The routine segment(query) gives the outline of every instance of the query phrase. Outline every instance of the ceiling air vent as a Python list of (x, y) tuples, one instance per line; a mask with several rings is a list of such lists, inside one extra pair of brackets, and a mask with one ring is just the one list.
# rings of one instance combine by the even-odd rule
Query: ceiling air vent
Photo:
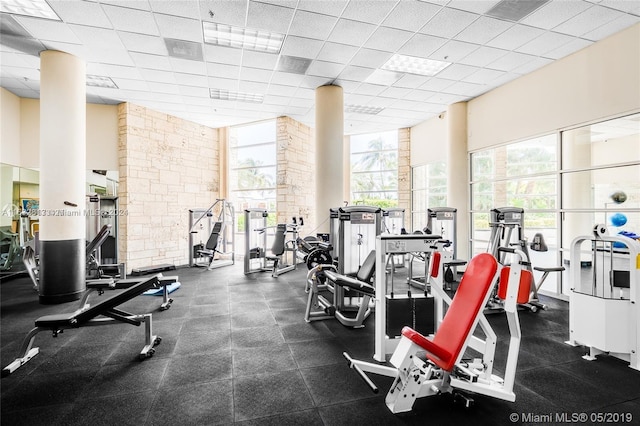
[(548, 2), (550, 0), (502, 0), (490, 9), (485, 15), (515, 22), (519, 21)]

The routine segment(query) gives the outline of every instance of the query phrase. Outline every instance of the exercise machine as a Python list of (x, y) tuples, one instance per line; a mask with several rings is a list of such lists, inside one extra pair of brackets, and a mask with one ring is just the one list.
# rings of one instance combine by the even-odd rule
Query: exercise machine
[(86, 203), (87, 210), (86, 235), (87, 241), (92, 241), (103, 229), (105, 225), (109, 225), (110, 231), (108, 235), (97, 248), (93, 254), (97, 264), (102, 265), (102, 272), (111, 275), (120, 274), (124, 267), (124, 263), (119, 263), (118, 258), (118, 212), (118, 197), (112, 196), (92, 194), (87, 196)]
[(161, 342), (161, 338), (152, 333), (152, 313), (140, 314), (132, 314), (121, 310), (119, 306), (148, 290), (159, 286), (159, 278), (155, 276), (149, 278), (91, 306), (86, 304), (74, 312), (66, 314), (57, 314), (44, 316), (35, 320), (35, 326), (27, 335), (23, 341), (18, 358), (2, 369), (2, 376), (8, 376), (30, 360), (39, 353), (39, 349), (33, 346), (36, 335), (43, 331), (51, 331), (53, 336), (56, 337), (65, 330), (91, 326), (99, 326), (117, 323), (123, 323), (135, 326), (145, 325), (145, 344), (139, 355), (140, 360), (153, 356), (155, 351), (154, 347)]
[[(379, 390), (366, 372), (392, 377), (394, 381), (384, 400), (392, 413), (410, 412), (417, 398), (452, 393), (469, 407), (473, 401), (467, 393), (481, 394), (512, 402), (517, 398), (513, 390), (521, 337), (517, 305), (522, 286), (521, 279), (530, 272), (523, 270), (521, 261), (514, 262), (510, 268), (504, 268), (500, 272), (496, 259), (488, 253), (482, 253), (471, 259), (453, 300), (439, 287), (432, 287), (449, 306), (433, 337), (425, 336), (410, 327), (403, 327), (400, 340), (389, 361), (390, 366), (353, 359), (347, 352), (343, 354), (351, 366), (375, 393)], [(510, 335), (504, 379), (493, 374), (493, 368), (497, 336), (483, 313), (483, 308), (486, 304), (500, 273), (504, 274), (498, 294), (505, 297), (505, 309)], [(481, 357), (466, 360), (462, 359), (468, 347), (480, 353)], [(514, 248), (501, 248), (500, 251), (507, 251), (521, 257), (523, 252)], [(482, 331), (482, 337), (473, 334), (479, 326)], [(523, 289), (528, 293), (526, 284)]]
[(402, 234), (405, 230), (405, 209), (401, 208), (387, 208), (382, 210), (383, 220), (383, 229), (385, 233), (397, 235)]
[[(595, 360), (597, 355), (606, 354), (628, 362), (630, 367), (640, 371), (640, 296), (639, 292), (640, 278), (640, 241), (621, 235), (608, 235), (604, 225), (596, 225), (593, 235), (580, 236), (574, 239), (570, 247), (570, 281), (571, 285), (569, 318), (570, 326), (570, 337), (567, 343), (573, 346), (582, 345), (587, 347), (590, 352), (582, 357), (587, 360)], [(585, 255), (591, 257), (590, 261), (582, 260)]]
[(210, 270), (218, 267), (227, 266), (235, 264), (235, 212), (233, 204), (224, 199), (217, 199), (208, 209), (189, 209), (189, 266), (205, 267)]
[[(99, 260), (104, 258), (101, 254), (101, 247), (107, 242), (114, 240), (109, 238), (113, 228), (111, 224), (105, 224), (89, 243), (86, 245), (86, 273), (87, 279), (100, 279), (107, 276), (124, 279), (126, 276), (126, 268), (124, 263), (114, 264), (104, 264)], [(30, 254), (24, 257), (30, 256)]]
[[(250, 208), (245, 210), (245, 246), (244, 271), (245, 275), (260, 272), (270, 271), (273, 277), (277, 277), (281, 274), (296, 269), (297, 265), (297, 253), (298, 223), (290, 224), (282, 223), (272, 227), (267, 226), (268, 213), (265, 209)], [(271, 250), (267, 249), (269, 240), (271, 243)], [(274, 232), (272, 236), (268, 234), (273, 228)]]

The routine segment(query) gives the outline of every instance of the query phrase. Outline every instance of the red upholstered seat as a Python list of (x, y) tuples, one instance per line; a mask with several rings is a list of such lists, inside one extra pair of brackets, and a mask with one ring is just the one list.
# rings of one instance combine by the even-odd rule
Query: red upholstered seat
[(401, 334), (406, 337), (427, 351), (427, 357), (445, 371), (451, 371), (462, 350), (476, 318), (483, 306), (485, 297), (490, 290), (497, 271), (497, 261), (493, 256), (487, 253), (483, 253), (474, 257), (470, 262), (464, 274), (451, 304), (433, 339), (429, 339), (409, 327), (404, 327)]
[[(520, 278), (517, 296), (517, 304), (524, 304), (529, 303), (532, 284), (533, 276), (531, 272), (525, 269), (520, 272)], [(506, 299), (509, 275), (511, 270), (511, 267), (504, 267), (501, 271), (497, 294), (500, 299), (504, 300)]]
[(434, 256), (433, 260), (431, 272), (431, 276), (435, 278), (436, 278), (439, 274), (441, 255), (439, 252), (435, 252), (431, 255)]

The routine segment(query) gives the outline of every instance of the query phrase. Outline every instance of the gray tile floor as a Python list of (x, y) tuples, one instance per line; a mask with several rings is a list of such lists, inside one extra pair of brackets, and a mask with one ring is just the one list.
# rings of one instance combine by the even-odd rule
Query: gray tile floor
[[(372, 375), (382, 392), (376, 396), (347, 365), (341, 354), (345, 350), (357, 358), (370, 358), (373, 352), (373, 316), (367, 320), (365, 329), (347, 329), (334, 320), (305, 323), (303, 319), (306, 300), (304, 289), (306, 270), (300, 269), (272, 279), (267, 272), (245, 277), (240, 264), (210, 271), (195, 268), (175, 270), (183, 286), (172, 294), (174, 302), (170, 310), (157, 312), (161, 297), (139, 296), (122, 307), (132, 312), (153, 312), (154, 331), (163, 339), (152, 358), (139, 362), (137, 355), (142, 346), (144, 329), (122, 324), (65, 331), (56, 338), (44, 332), (35, 338), (40, 354), (9, 377), (0, 380), (2, 425), (197, 425), (233, 424), (252, 425), (315, 425), (460, 424), (487, 425), (511, 424), (510, 415), (574, 412), (608, 412), (631, 413), (635, 422), (640, 421), (640, 374), (618, 360), (606, 357), (594, 362), (582, 361), (583, 348), (573, 348), (562, 343), (568, 338), (568, 304), (548, 299), (549, 310), (536, 313), (522, 312), (520, 316), (523, 335), (516, 384), (517, 399), (515, 404), (477, 395), (474, 406), (467, 410), (446, 395), (418, 400), (412, 413), (393, 416), (384, 405), (384, 395), (392, 380)], [(37, 296), (25, 278), (1, 284), (0, 360), (3, 366), (13, 360), (24, 336), (38, 316), (75, 310), (77, 302), (52, 306), (38, 305)], [(506, 334), (506, 321), (498, 314), (488, 318), (500, 336)], [(505, 358), (506, 344), (498, 342), (496, 366), (498, 371)]]

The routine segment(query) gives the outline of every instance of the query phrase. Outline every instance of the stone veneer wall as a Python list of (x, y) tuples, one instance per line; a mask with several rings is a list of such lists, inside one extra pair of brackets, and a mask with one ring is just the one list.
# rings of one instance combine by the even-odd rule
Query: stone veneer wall
[(119, 259), (124, 260), (128, 271), (139, 267), (163, 264), (188, 265), (188, 209), (193, 208), (208, 208), (219, 195), (219, 139), (217, 130), (129, 103), (123, 103), (118, 106), (119, 207), (127, 213), (119, 218)]
[(304, 226), (300, 231), (302, 237), (309, 234), (316, 228), (318, 219), (321, 221), (325, 219), (315, 217), (315, 187), (316, 183), (315, 170), (315, 147), (313, 133), (311, 128), (289, 117), (278, 117), (277, 122), (277, 219), (278, 223), (291, 223), (293, 217), (304, 217)]
[(405, 208), (405, 228), (411, 223), (411, 164), (410, 166), (411, 155), (410, 148), (411, 132), (411, 128), (403, 128), (398, 130), (398, 208)]

